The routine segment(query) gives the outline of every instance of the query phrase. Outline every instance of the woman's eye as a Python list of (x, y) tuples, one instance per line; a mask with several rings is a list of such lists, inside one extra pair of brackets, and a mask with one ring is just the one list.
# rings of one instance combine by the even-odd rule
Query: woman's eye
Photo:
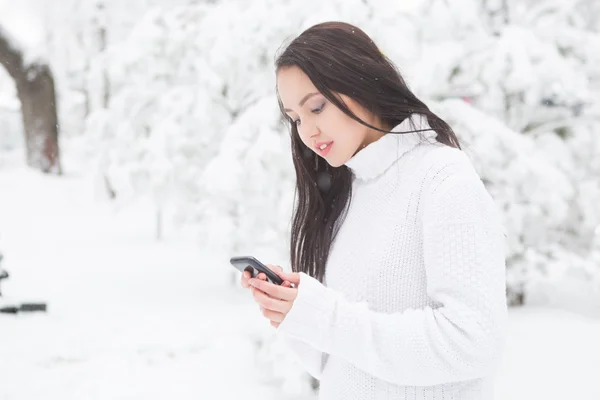
[(321, 106), (315, 109), (311, 110), (313, 113), (318, 114), (322, 111), (325, 105), (326, 104), (322, 104)]
[[(319, 107), (311, 110), (312, 113), (317, 114), (321, 113), (325, 105), (325, 103)], [(295, 119), (297, 120), (292, 120), (292, 124), (299, 126), (301, 122), (300, 119)]]

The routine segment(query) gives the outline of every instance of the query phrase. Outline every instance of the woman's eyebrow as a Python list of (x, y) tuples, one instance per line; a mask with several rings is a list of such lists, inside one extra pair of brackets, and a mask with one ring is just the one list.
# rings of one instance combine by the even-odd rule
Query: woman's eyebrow
[[(299, 105), (301, 108), (307, 100), (311, 97), (320, 93), (316, 92), (313, 92), (306, 95), (300, 100)], [(287, 112), (293, 111), (293, 110), (286, 108), (283, 110)]]

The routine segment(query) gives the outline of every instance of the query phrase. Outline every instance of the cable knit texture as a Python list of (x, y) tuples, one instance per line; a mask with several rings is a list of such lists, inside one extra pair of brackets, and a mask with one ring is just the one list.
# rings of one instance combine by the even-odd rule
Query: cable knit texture
[[(326, 265), (325, 284), (301, 272), (297, 299), (277, 330), (311, 375), (320, 380), (319, 398), (323, 400), (397, 400), (401, 399), (466, 400), (493, 400), (493, 379), (504, 346), (507, 312), (503, 229), (498, 210), (466, 155), (460, 150), (438, 143), (432, 130), (420, 133), (388, 134), (364, 148), (345, 164), (353, 171), (353, 195), (347, 214), (335, 239)], [(408, 119), (393, 129), (396, 133), (429, 128), (426, 117), (413, 114), (412, 125)]]

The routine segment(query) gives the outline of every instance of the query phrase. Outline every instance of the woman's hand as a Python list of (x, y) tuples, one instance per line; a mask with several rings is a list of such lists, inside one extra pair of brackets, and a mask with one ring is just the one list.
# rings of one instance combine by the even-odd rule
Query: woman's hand
[[(290, 310), (297, 295), (297, 289), (300, 277), (298, 273), (284, 273), (282, 267), (266, 264), (269, 268), (280, 276), (285, 282), (281, 285), (277, 285), (266, 281), (266, 275), (262, 272), (255, 278), (250, 278), (250, 272), (246, 271), (242, 273), (242, 287), (250, 289), (264, 316), (269, 319), (272, 326), (277, 328)], [(289, 287), (292, 282), (296, 288)]]

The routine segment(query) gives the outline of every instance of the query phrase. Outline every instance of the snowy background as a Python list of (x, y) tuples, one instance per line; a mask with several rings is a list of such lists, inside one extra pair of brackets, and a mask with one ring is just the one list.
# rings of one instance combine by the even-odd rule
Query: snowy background
[(49, 64), (56, 83), (62, 175), (43, 174), (26, 166), (19, 98), (12, 78), (0, 66), (0, 251), (11, 277), (2, 283), (0, 306), (28, 301), (45, 301), (49, 306), (47, 314), (0, 314), (0, 400), (66, 399), (315, 399), (311, 380), (275, 336), (228, 262), (230, 255), (249, 254), (289, 269), (287, 246), (294, 185), (288, 134), (280, 123), (274, 89), (273, 59), (279, 47), (313, 24), (327, 20), (341, 20), (361, 26), (399, 67), (414, 92), (452, 125), (502, 211), (508, 239), (507, 277), (509, 282), (510, 328), (505, 356), (497, 378), (497, 399), (600, 399), (600, 247), (600, 3), (594, 0), (408, 0), (392, 2), (388, 0), (195, 0), (0, 0), (0, 31), (30, 64)]

